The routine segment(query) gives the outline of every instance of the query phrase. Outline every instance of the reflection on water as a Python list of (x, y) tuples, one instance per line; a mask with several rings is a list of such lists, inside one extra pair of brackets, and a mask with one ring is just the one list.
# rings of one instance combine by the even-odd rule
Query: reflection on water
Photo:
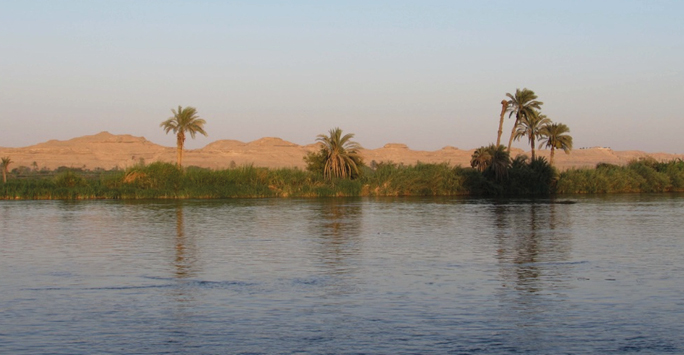
[(505, 203), (496, 204), (493, 208), (498, 247), (496, 257), (498, 261), (502, 287), (495, 292), (500, 300), (501, 320), (515, 325), (513, 336), (525, 344), (535, 344), (546, 352), (553, 353), (553, 340), (548, 338), (555, 332), (544, 319), (548, 319), (559, 305), (568, 300), (565, 291), (571, 288), (570, 284), (572, 272), (571, 255), (572, 236), (559, 227), (565, 224), (564, 220), (570, 212), (567, 205), (559, 205), (552, 203), (524, 202), (509, 201)]
[(362, 227), (362, 208), (358, 200), (350, 199), (323, 199), (316, 206), (318, 213), (313, 215), (309, 222), (312, 235), (317, 236), (319, 260), (331, 274), (338, 274), (351, 272), (358, 266), (354, 264), (353, 257), (359, 254), (362, 246), (360, 235)]
[(502, 279), (506, 282), (505, 286), (509, 285), (515, 289), (527, 292), (539, 292), (543, 285), (548, 285), (548, 280), (541, 280), (542, 276), (551, 276), (541, 271), (552, 271), (547, 269), (541, 270), (540, 265), (546, 266), (568, 261), (570, 257), (572, 237), (556, 226), (566, 224), (561, 220), (567, 217), (567, 205), (560, 205), (566, 209), (559, 214), (559, 205), (549, 203), (525, 203), (521, 204), (502, 204), (493, 207), (498, 245), (497, 258), (501, 266)]
[(176, 270), (175, 274), (178, 279), (182, 279), (196, 276), (196, 246), (192, 237), (186, 237), (184, 222), (184, 216), (183, 211), (184, 207), (182, 203), (178, 203), (175, 207), (176, 229), (175, 248), (176, 252), (174, 265)]
[(260, 354), (389, 353), (597, 354), (630, 352), (653, 353), (684, 353), (682, 317), (684, 313), (684, 241), (678, 228), (684, 208), (683, 195), (636, 195), (593, 198), (581, 195), (572, 206), (541, 201), (506, 200), (498, 201), (460, 198), (282, 199), (207, 201), (0, 201), (0, 320), (0, 353), (23, 354), (43, 353), (66, 354), (109, 353), (189, 354), (250, 353)]

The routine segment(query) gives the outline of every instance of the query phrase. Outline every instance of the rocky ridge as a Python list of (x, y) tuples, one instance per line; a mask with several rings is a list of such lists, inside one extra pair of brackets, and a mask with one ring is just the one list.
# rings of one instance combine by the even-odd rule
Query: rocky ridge
[[(0, 148), (0, 157), (8, 156), (14, 161), (10, 168), (22, 166), (55, 169), (62, 166), (89, 169), (104, 168), (102, 169), (126, 168), (142, 162), (147, 163), (158, 161), (175, 162), (176, 156), (176, 148), (162, 146), (151, 142), (144, 138), (130, 135), (114, 135), (107, 132), (102, 132), (97, 134), (79, 137), (63, 141), (53, 140), (26, 147), (14, 148)], [(305, 166), (303, 158), (307, 153), (317, 150), (318, 144), (313, 144), (301, 146), (276, 137), (266, 137), (250, 142), (243, 142), (235, 140), (221, 140), (213, 142), (200, 149), (186, 150), (184, 156), (184, 165), (219, 169), (233, 166), (250, 165), (273, 168), (296, 167), (301, 168)], [(378, 149), (362, 149), (361, 154), (367, 163), (388, 161), (408, 165), (418, 162), (429, 163), (447, 163), (451, 165), (469, 166), (470, 158), (474, 149), (464, 150), (450, 146), (434, 151), (423, 151), (411, 150), (406, 144), (390, 143)], [(640, 151), (614, 151), (608, 148), (597, 147), (585, 149), (575, 149), (568, 156), (561, 151), (555, 153), (555, 165), (562, 170), (575, 167), (592, 167), (599, 163), (623, 165), (634, 159), (650, 156), (659, 161), (666, 161), (674, 159), (684, 159), (684, 155), (661, 153), (648, 153)], [(513, 149), (512, 156), (525, 153), (522, 149)], [(542, 150), (537, 153), (548, 158), (549, 150)]]

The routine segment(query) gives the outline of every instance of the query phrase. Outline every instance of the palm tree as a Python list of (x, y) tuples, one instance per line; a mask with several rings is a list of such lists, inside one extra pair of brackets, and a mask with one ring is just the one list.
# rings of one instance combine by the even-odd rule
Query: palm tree
[(483, 172), (488, 168), (490, 163), (492, 159), (491, 155), (486, 147), (484, 146), (479, 148), (474, 151), (470, 162), (471, 166), (481, 172)]
[(491, 171), (497, 180), (500, 180), (507, 175), (511, 163), (510, 156), (503, 145), (499, 145), (489, 144), (491, 145), (481, 147), (475, 150), (471, 158), (471, 167), (475, 168), (481, 172)]
[(360, 144), (350, 140), (355, 136), (352, 134), (347, 134), (343, 136), (341, 128), (334, 128), (329, 131), (329, 136), (323, 135), (318, 135), (316, 140), (322, 143), (320, 154), (324, 161), (323, 168), (323, 174), (326, 179), (331, 179), (335, 177), (342, 178), (351, 178), (359, 174), (359, 168), (364, 164), (358, 150), (362, 149)]
[(537, 111), (533, 110), (529, 113), (525, 114), (521, 119), (515, 132), (514, 138), (517, 140), (527, 135), (531, 148), (531, 161), (535, 161), (535, 140), (541, 136), (541, 131), (544, 126), (551, 123), (551, 120), (544, 115), (541, 114)]
[(187, 131), (194, 140), (196, 133), (200, 133), (207, 137), (207, 133), (204, 131), (203, 127), (206, 122), (204, 119), (198, 117), (196, 109), (193, 107), (184, 107), (178, 106), (178, 111), (172, 109), (173, 116), (160, 124), (160, 128), (161, 126), (167, 134), (171, 131), (177, 135), (177, 164), (180, 169), (182, 165), (183, 150), (185, 139), (185, 134)]
[(500, 119), (498, 133), (497, 137), (496, 146), (500, 146), (500, 138), (501, 138), (504, 119), (505, 113), (507, 112), (510, 102), (507, 100), (502, 100), (501, 102), (502, 108), (500, 116)]
[(572, 148), (573, 142), (572, 136), (568, 134), (570, 131), (566, 124), (559, 123), (548, 123), (543, 126), (540, 131), (541, 136), (540, 141), (540, 149), (542, 146), (550, 148), (550, 165), (553, 165), (554, 153), (555, 149), (560, 149), (564, 150), (566, 154), (569, 154)]
[(9, 158), (11, 157), (2, 157), (1, 159), (3, 170), (2, 169), (3, 177), (3, 183), (6, 183), (7, 181), (8, 168), (11, 163), (14, 162)]
[(541, 110), (540, 106), (544, 103), (536, 100), (538, 98), (532, 90), (525, 88), (523, 90), (517, 89), (514, 96), (509, 93), (505, 94), (511, 99), (509, 102), (510, 106), (509, 111), (510, 111), (509, 118), (515, 114), (516, 120), (513, 126), (507, 149), (510, 154), (511, 146), (519, 124), (524, 117), (534, 114), (535, 110)]

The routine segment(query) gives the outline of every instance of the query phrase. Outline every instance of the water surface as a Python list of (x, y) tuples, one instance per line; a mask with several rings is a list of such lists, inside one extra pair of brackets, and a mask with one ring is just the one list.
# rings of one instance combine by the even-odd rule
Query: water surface
[(197, 201), (0, 201), (0, 353), (7, 354), (419, 354), (547, 354), (684, 353), (684, 247), (680, 226), (684, 210), (684, 194), (571, 197), (575, 204), (557, 204), (549, 200), (440, 198), (281, 199)]

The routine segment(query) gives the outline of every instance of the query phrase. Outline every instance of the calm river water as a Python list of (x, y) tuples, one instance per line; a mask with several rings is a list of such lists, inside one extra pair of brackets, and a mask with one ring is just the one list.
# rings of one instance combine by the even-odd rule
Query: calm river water
[(496, 200), (457, 198), (270, 199), (203, 201), (0, 201), (0, 354), (547, 354), (684, 353), (684, 195), (659, 195), (566, 196), (576, 204), (560, 204), (545, 200)]

